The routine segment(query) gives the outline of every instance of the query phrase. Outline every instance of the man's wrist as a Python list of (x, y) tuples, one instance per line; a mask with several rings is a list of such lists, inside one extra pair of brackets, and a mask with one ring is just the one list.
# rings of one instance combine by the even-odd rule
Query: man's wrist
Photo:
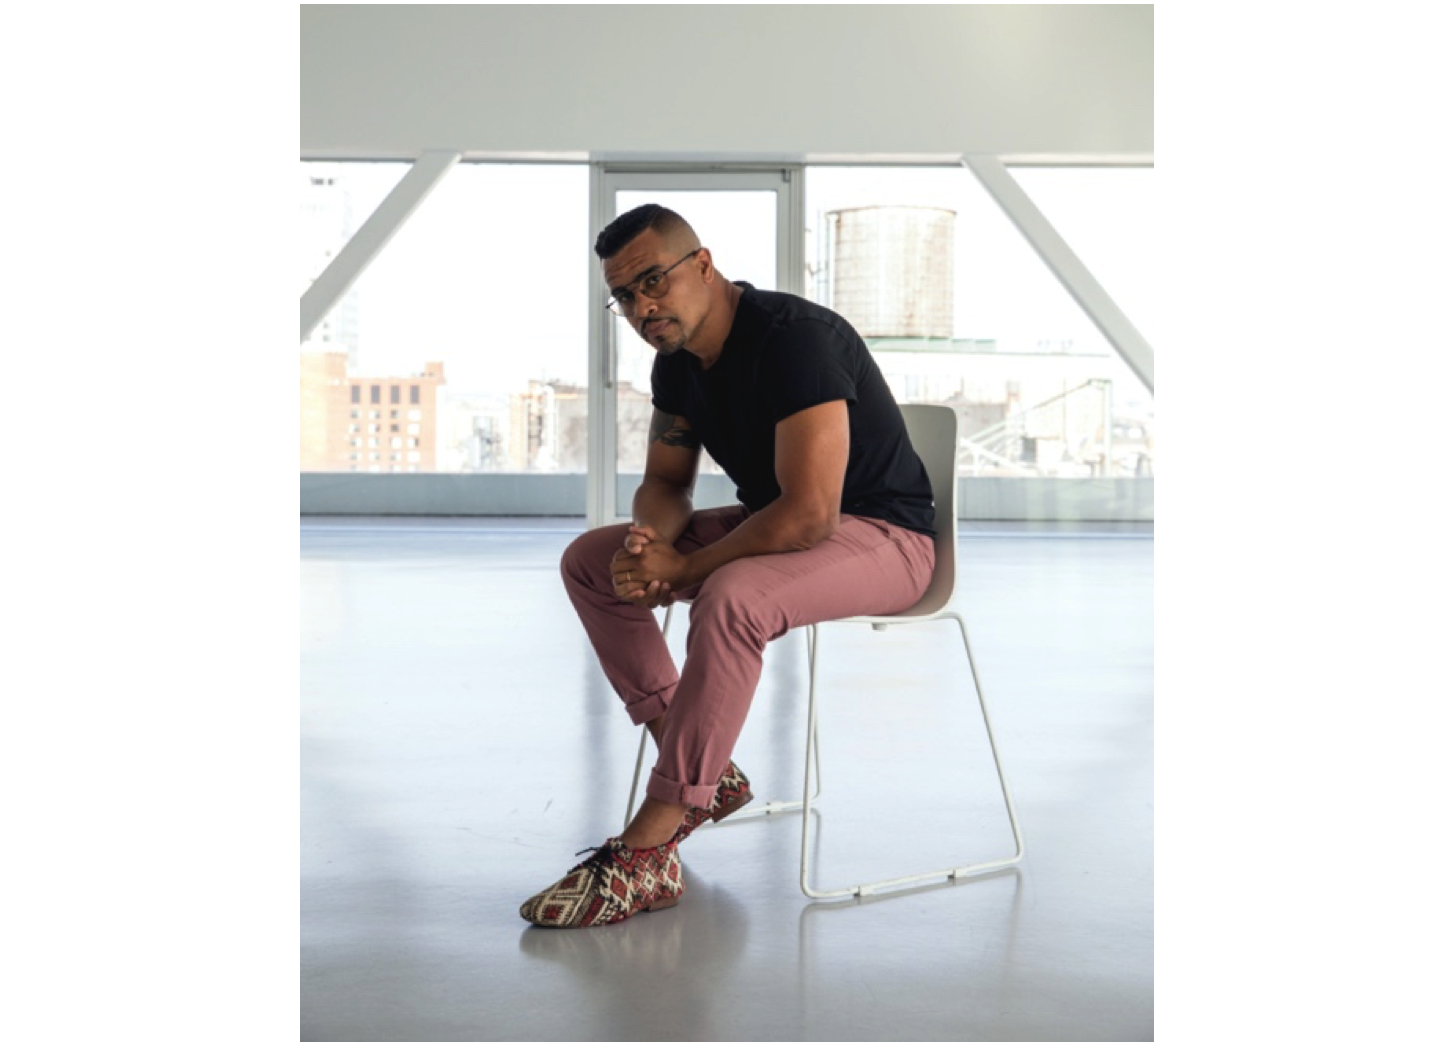
[(708, 547), (683, 554), (681, 577), (677, 588), (684, 588), (701, 584), (711, 572), (712, 568), (710, 564), (705, 563)]

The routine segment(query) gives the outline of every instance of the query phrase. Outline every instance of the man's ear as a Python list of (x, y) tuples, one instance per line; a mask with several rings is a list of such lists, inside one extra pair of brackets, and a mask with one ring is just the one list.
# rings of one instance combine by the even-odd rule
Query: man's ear
[(705, 284), (711, 285), (716, 280), (716, 269), (714, 265), (710, 250), (705, 247), (699, 249), (698, 255), (693, 259), (691, 264), (699, 271)]

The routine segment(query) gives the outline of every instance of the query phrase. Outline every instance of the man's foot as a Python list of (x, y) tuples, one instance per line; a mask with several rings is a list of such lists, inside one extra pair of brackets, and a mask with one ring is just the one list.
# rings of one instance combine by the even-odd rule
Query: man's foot
[(677, 904), (683, 892), (682, 872), (675, 839), (655, 848), (629, 849), (618, 838), (610, 838), (588, 858), (569, 871), (567, 875), (523, 904), (519, 912), (523, 918), (539, 926), (569, 928), (591, 927), (623, 921), (641, 911), (663, 909)]
[(737, 811), (753, 799), (749, 782), (735, 763), (731, 761), (721, 777), (710, 808), (690, 808), (684, 817), (676, 837), (679, 844), (708, 819), (718, 822)]

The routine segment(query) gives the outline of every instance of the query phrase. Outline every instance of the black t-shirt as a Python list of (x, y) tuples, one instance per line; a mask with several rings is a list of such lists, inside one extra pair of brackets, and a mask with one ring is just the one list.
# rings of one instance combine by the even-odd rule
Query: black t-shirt
[(743, 292), (721, 354), (712, 367), (702, 371), (697, 357), (685, 351), (657, 357), (652, 372), (652, 402), (658, 410), (685, 417), (709, 454), (737, 485), (737, 498), (752, 511), (761, 510), (781, 494), (774, 471), (775, 426), (780, 421), (804, 409), (839, 399), (848, 403), (850, 446), (840, 512), (879, 519), (933, 536), (934, 509), (929, 478), (908, 437), (901, 414), (878, 367), (861, 338), (845, 320), (828, 309), (789, 294), (759, 290), (740, 282)]

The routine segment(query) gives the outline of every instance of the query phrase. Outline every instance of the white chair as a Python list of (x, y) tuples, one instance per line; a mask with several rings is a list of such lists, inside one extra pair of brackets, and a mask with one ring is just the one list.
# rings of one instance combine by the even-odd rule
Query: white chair
[[(882, 889), (940, 878), (958, 878), (1013, 866), (1021, 860), (1024, 850), (1020, 829), (994, 738), (986, 701), (973, 658), (967, 626), (959, 613), (948, 609), (956, 584), (957, 514), (956, 454), (958, 419), (953, 409), (943, 405), (905, 405), (901, 407), (911, 439), (929, 474), (935, 499), (936, 563), (932, 579), (923, 597), (913, 607), (894, 615), (846, 617), (828, 622), (867, 625), (880, 632), (892, 627), (952, 619), (958, 624), (1016, 849), (1010, 857), (942, 868), (839, 888), (817, 889), (808, 883), (809, 813), (820, 792), (817, 787), (819, 764), (817, 725), (819, 630), (826, 622), (807, 626), (810, 679), (805, 764), (804, 795), (802, 801), (777, 801), (740, 811), (736, 816), (801, 809), (803, 814), (801, 841), (800, 889), (808, 896), (817, 899), (864, 895)], [(644, 758), (648, 732), (644, 729), (627, 812), (630, 820)], [(810, 795), (811, 762), (817, 789)], [(671, 622), (671, 605), (663, 625), (665, 633)]]

